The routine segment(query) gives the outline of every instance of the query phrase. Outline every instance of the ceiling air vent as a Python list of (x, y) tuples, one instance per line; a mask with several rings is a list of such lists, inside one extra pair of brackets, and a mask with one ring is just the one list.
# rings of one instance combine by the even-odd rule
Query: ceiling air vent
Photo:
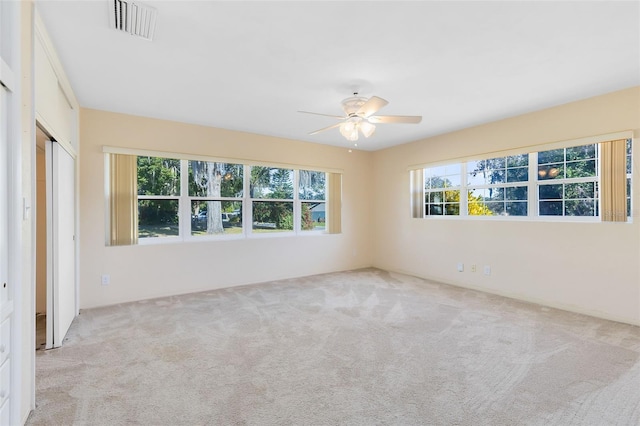
[(112, 28), (151, 41), (154, 34), (157, 14), (157, 10), (153, 8), (133, 1), (119, 0), (109, 0), (110, 8), (110, 23)]

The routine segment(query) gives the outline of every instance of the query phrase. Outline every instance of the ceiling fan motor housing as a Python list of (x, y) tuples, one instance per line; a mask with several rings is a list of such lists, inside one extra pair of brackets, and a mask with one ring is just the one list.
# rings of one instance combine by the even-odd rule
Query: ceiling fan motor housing
[(367, 98), (358, 96), (354, 96), (345, 99), (342, 101), (342, 105), (343, 109), (348, 116), (352, 116), (356, 114), (361, 107), (367, 102)]

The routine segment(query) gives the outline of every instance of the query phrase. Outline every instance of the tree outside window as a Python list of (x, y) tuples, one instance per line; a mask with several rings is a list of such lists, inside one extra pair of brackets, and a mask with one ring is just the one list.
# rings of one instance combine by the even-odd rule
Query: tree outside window
[(180, 184), (180, 160), (147, 156), (137, 156), (138, 216), (138, 226), (139, 238), (175, 236), (179, 235), (179, 206)]
[(242, 165), (218, 162), (196, 161), (189, 161), (188, 167), (189, 171), (189, 194), (191, 205), (191, 235), (207, 235), (238, 234), (242, 232), (242, 202), (244, 179)]

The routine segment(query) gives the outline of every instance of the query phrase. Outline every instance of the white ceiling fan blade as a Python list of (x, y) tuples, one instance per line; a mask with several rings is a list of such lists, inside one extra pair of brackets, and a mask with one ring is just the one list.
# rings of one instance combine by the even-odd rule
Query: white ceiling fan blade
[(314, 131), (309, 133), (309, 135), (313, 135), (318, 133), (332, 129), (340, 126), (343, 123), (338, 123), (333, 125)]
[(365, 102), (356, 113), (358, 116), (366, 118), (373, 114), (383, 107), (389, 103), (385, 100), (376, 96), (372, 96), (370, 99)]
[(423, 117), (420, 116), (368, 116), (368, 121), (374, 124), (385, 123), (383, 124), (392, 123), (398, 123), (413, 124), (420, 123)]
[(298, 111), (296, 112), (322, 116), (330, 117), (339, 119), (343, 119), (346, 117), (342, 116), (334, 115), (318, 113), (305, 111)]

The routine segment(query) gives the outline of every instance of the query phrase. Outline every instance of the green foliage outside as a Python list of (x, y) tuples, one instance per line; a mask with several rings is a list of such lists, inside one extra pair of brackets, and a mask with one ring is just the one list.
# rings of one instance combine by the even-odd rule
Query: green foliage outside
[[(242, 196), (243, 188), (243, 166), (238, 164), (198, 161), (189, 161), (189, 195), (196, 197), (218, 198), (222, 197), (237, 198)], [(241, 227), (241, 203), (216, 200), (202, 200), (192, 203), (191, 207), (192, 219), (192, 231), (205, 229), (207, 234), (217, 234), (228, 233), (224, 228), (228, 229), (232, 226), (236, 228)]]
[[(137, 156), (137, 175), (138, 195), (166, 195), (171, 196), (180, 194), (180, 160), (154, 157)], [(174, 227), (177, 232), (178, 218), (178, 200), (138, 200), (138, 218), (140, 227), (161, 225), (169, 228), (172, 233)]]
[[(205, 197), (209, 196), (226, 197), (241, 197), (243, 189), (243, 166), (238, 164), (222, 163), (213, 163), (201, 161), (189, 161), (189, 195)], [(221, 177), (220, 190), (220, 194), (211, 194), (207, 192), (208, 176), (208, 167), (213, 168), (212, 175)]]
[(302, 217), (301, 226), (302, 230), (313, 230), (315, 227), (315, 223), (312, 218), (311, 210), (308, 203), (301, 203), (301, 213)]
[[(433, 196), (434, 192), (428, 192), (427, 194), (428, 200), (443, 200), (445, 203), (439, 202), (427, 203), (427, 209), (431, 206), (436, 206), (437, 208), (427, 212), (429, 214), (434, 215), (437, 210), (440, 214), (449, 215), (459, 215), (460, 197), (460, 190), (449, 190), (441, 192), (437, 192), (434, 194), (444, 194), (436, 197)], [(495, 213), (484, 204), (483, 197), (477, 196), (473, 196), (471, 192), (467, 192), (468, 202), (468, 214), (475, 216), (490, 216)]]
[(495, 213), (483, 202), (482, 197), (477, 196), (473, 196), (470, 192), (466, 192), (468, 193), (468, 214), (472, 216), (491, 216)]
[[(590, 216), (597, 215), (597, 186), (595, 182), (553, 183), (559, 179), (568, 179), (597, 177), (597, 144), (537, 152), (537, 181), (543, 184), (539, 186), (540, 214), (547, 215)], [(516, 155), (469, 162), (469, 169), (468, 215), (494, 215), (498, 214), (527, 215), (529, 160), (529, 154)], [(435, 176), (426, 180), (428, 197), (426, 202), (437, 206), (433, 199), (442, 199), (446, 203), (451, 202), (452, 196), (447, 194), (455, 191), (450, 181), (446, 178)], [(429, 188), (442, 188), (441, 192)], [(444, 210), (454, 210), (444, 205)], [(501, 186), (504, 184), (517, 184), (512, 186)]]
[[(293, 200), (293, 171), (289, 169), (285, 169), (257, 166), (251, 168), (250, 196), (254, 198), (269, 200)], [(264, 201), (264, 202), (253, 202), (253, 220), (257, 227), (267, 227), (273, 225), (279, 230), (293, 230), (293, 202), (285, 201)]]
[(469, 178), (475, 182), (481, 182), (480, 185), (496, 185), (523, 182), (523, 185), (473, 190), (469, 192), (469, 215), (479, 215), (483, 216), (508, 214), (513, 215), (527, 215), (526, 203), (528, 192), (526, 184), (528, 178), (529, 154), (520, 154), (511, 156), (488, 159), (470, 163), (475, 165), (474, 169), (469, 172)]
[[(492, 188), (474, 189), (467, 191), (468, 215), (473, 216), (488, 216), (508, 213), (516, 215), (526, 214), (527, 186), (525, 184), (506, 188), (502, 187)], [(505, 183), (524, 182), (528, 181), (528, 155), (524, 154), (478, 161), (468, 163), (473, 165), (473, 169), (468, 171), (470, 182), (474, 182), (477, 186), (492, 185), (499, 185)], [(453, 187), (460, 187), (455, 185), (446, 177), (433, 176), (428, 179), (428, 188), (442, 188), (442, 191), (427, 189), (427, 204), (431, 203), (431, 209), (442, 214), (459, 214), (460, 196), (460, 190)], [(439, 200), (443, 200), (444, 204), (439, 208)], [(473, 188), (473, 183), (468, 187)]]
[(565, 183), (551, 184), (552, 180), (592, 177), (597, 177), (597, 144), (586, 145), (538, 152), (538, 181), (551, 183), (539, 186), (540, 212), (543, 215), (588, 216), (594, 216), (598, 214), (598, 208), (596, 203), (597, 195), (597, 182)]
[[(188, 172), (188, 191), (190, 197), (202, 197), (202, 200), (194, 200), (191, 205), (192, 229), (193, 234), (233, 232), (242, 226), (241, 210), (242, 203), (238, 201), (221, 201), (214, 198), (240, 198), (243, 194), (243, 165), (200, 161), (189, 161)], [(250, 197), (260, 200), (253, 203), (253, 218), (257, 228), (268, 232), (276, 230), (293, 230), (294, 221), (293, 214), (293, 170), (270, 167), (253, 166), (250, 175)], [(180, 160), (156, 157), (138, 156), (137, 164), (138, 195), (161, 196), (180, 196)], [(140, 236), (178, 235), (178, 200), (159, 199), (157, 200), (138, 200)], [(326, 174), (322, 172), (300, 171), (300, 199), (324, 201)], [(315, 229), (311, 211), (312, 204), (302, 203), (302, 229), (307, 230)]]

